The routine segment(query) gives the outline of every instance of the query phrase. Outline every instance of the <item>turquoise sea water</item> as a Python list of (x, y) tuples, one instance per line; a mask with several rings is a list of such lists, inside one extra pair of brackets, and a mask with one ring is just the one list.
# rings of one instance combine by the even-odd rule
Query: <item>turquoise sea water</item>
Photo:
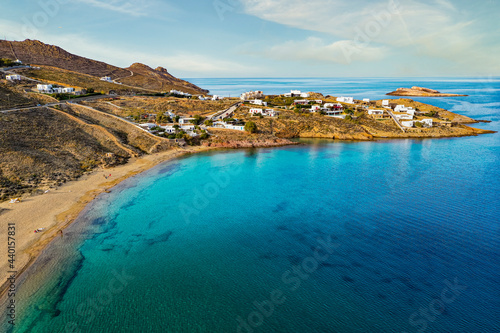
[[(45, 251), (25, 277), (18, 295), (18, 320), (15, 329), (5, 324), (6, 331), (15, 332), (397, 332), (500, 332), (500, 303), (499, 134), (475, 137), (413, 140), (385, 140), (377, 142), (345, 142), (321, 140), (303, 140), (304, 145), (280, 148), (209, 152), (169, 162), (122, 183), (90, 205), (75, 223)], [(479, 127), (499, 130), (500, 80), (452, 79), (424, 82), (393, 80), (274, 79), (248, 80), (201, 79), (192, 81), (217, 93), (236, 93), (259, 88), (269, 93), (293, 89), (380, 99), (387, 92), (402, 86), (420, 85), (459, 93), (464, 92), (472, 96), (450, 99), (418, 99), (474, 118), (494, 121)]]

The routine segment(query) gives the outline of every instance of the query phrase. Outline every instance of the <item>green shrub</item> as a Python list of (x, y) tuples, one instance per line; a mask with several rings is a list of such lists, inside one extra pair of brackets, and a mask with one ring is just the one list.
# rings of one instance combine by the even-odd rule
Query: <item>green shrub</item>
[(256, 133), (257, 131), (257, 126), (254, 122), (250, 121), (246, 123), (244, 127), (244, 130), (250, 133)]

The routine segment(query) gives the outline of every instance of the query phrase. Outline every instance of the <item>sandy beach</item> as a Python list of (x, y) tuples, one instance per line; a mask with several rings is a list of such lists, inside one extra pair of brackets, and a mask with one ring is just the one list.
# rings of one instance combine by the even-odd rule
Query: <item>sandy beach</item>
[[(0, 203), (0, 239), (7, 240), (8, 226), (9, 222), (15, 224), (15, 255), (15, 270), (18, 276), (33, 262), (45, 247), (69, 225), (74, 221), (82, 210), (99, 194), (110, 189), (125, 179), (138, 174), (162, 162), (176, 158), (186, 154), (190, 154), (213, 149), (209, 147), (189, 147), (185, 149), (178, 149), (131, 159), (127, 164), (108, 169), (98, 169), (76, 181), (70, 182), (60, 187), (42, 195), (24, 197), (20, 203), (12, 204), (8, 202)], [(2, 283), (0, 291), (0, 296), (4, 293), (9, 269), (7, 244), (0, 253), (0, 276)], [(42, 232), (34, 233), (37, 228), (45, 228)]]

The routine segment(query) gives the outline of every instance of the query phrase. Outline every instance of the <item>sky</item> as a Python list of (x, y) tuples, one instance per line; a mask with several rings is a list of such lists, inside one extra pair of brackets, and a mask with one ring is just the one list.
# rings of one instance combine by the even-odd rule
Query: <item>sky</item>
[(15, 40), (35, 39), (62, 47), (69, 52), (125, 68), (138, 61), (154, 68), (161, 66), (167, 68), (172, 75), (185, 78), (220, 77), (403, 77), (481, 76), (488, 77), (500, 75), (500, 0), (218, 0), (0, 0), (0, 38)]

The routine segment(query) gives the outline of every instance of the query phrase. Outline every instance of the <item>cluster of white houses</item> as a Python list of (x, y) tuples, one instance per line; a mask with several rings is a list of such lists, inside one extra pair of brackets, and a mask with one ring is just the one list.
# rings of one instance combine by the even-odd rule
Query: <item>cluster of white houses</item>
[(240, 99), (244, 101), (254, 100), (259, 98), (263, 98), (264, 96), (263, 92), (261, 91), (251, 91), (241, 94)]
[[(391, 107), (390, 100), (382, 100), (382, 109), (369, 109), (368, 114), (375, 118), (387, 118), (391, 116), (391, 115), (404, 127), (410, 128), (414, 127), (417, 123), (421, 123), (423, 127), (433, 127), (433, 119), (414, 120), (417, 111), (411, 107), (407, 107), (404, 105), (396, 105), (392, 104), (393, 108)], [(392, 113), (391, 111), (395, 111)]]
[(75, 89), (71, 87), (53, 87), (53, 85), (49, 84), (38, 84), (37, 86), (37, 90), (41, 93), (49, 93), (47, 94), (55, 93), (75, 94)]

